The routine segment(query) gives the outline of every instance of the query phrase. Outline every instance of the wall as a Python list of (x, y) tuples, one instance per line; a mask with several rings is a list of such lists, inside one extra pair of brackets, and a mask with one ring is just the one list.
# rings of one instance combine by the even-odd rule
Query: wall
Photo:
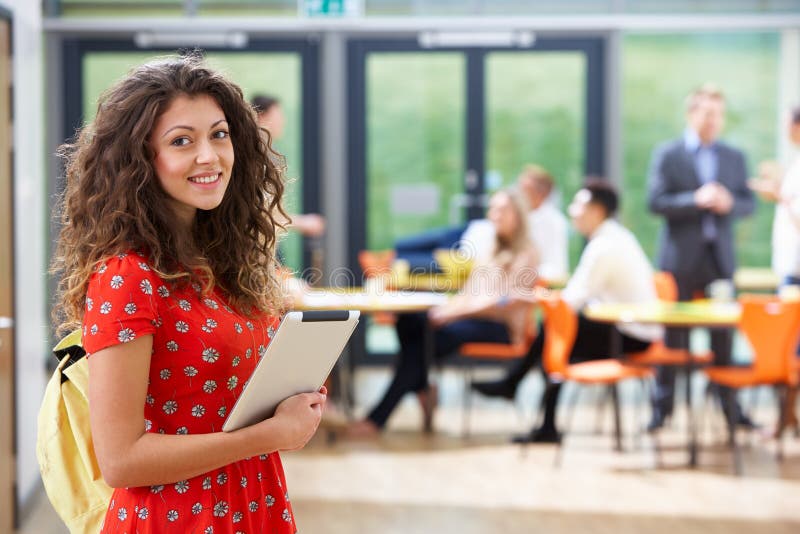
[(14, 174), (15, 200), (15, 237), (16, 359), (17, 482), (19, 499), (23, 505), (39, 483), (38, 465), (35, 457), (36, 419), (45, 384), (44, 361), (47, 356), (48, 322), (46, 287), (46, 206), (47, 193), (44, 169), (43, 132), (43, 100), (42, 96), (43, 52), (41, 2), (28, 0), (0, 0), (0, 5), (13, 12), (14, 143), (15, 147)]

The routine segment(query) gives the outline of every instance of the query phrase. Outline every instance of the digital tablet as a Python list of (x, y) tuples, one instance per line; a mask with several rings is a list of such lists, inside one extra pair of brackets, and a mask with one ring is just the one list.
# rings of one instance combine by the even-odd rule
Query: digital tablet
[(223, 425), (222, 431), (229, 432), (261, 421), (272, 416), (278, 404), (285, 399), (295, 394), (318, 391), (326, 379), (358, 323), (359, 311), (334, 310), (330, 311), (289, 311), (283, 318), (277, 330)]

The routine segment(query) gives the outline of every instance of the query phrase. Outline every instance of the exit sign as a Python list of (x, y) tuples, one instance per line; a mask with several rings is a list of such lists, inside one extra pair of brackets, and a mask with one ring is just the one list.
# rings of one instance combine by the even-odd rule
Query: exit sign
[(303, 0), (299, 3), (302, 5), (302, 15), (310, 17), (331, 17), (354, 16), (360, 15), (360, 0)]

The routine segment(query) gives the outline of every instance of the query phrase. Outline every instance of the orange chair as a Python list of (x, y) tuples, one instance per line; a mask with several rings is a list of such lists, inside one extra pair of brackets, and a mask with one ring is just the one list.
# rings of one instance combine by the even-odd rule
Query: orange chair
[[(391, 249), (377, 251), (363, 250), (359, 252), (358, 257), (359, 264), (363, 273), (365, 280), (383, 277), (387, 278), (391, 275), (392, 265), (396, 257), (396, 251)], [(393, 326), (396, 322), (396, 318), (395, 314), (387, 312), (378, 312), (371, 315), (374, 324)]]
[(498, 362), (516, 359), (524, 357), (528, 352), (537, 335), (536, 305), (532, 303), (521, 308), (521, 313), (525, 313), (524, 335), (523, 340), (516, 343), (503, 343), (473, 342), (462, 344), (458, 350), (458, 356), (467, 362), (467, 369), (465, 373), (465, 388), (463, 400), (463, 414), (462, 435), (468, 437), (470, 433), (471, 395), (474, 374), (474, 364), (480, 362)]
[[(616, 392), (616, 384), (627, 379), (638, 379), (642, 380), (652, 377), (652, 371), (645, 367), (626, 364), (616, 359), (609, 358), (573, 364), (568, 363), (577, 332), (578, 320), (575, 312), (567, 303), (559, 298), (553, 298), (540, 301), (545, 311), (545, 344), (543, 354), (543, 363), (545, 371), (552, 382), (574, 382), (581, 385), (605, 385), (611, 387), (615, 413), (615, 433), (617, 450), (621, 450), (621, 431), (618, 398)], [(561, 450), (564, 441), (562, 436), (556, 463), (560, 462)]]
[[(633, 365), (658, 366), (682, 366), (710, 364), (713, 360), (713, 352), (709, 351), (695, 355), (688, 350), (667, 347), (660, 341), (652, 344), (646, 351), (626, 355), (625, 363)], [(678, 288), (673, 275), (669, 272), (659, 271), (654, 274), (654, 282), (658, 299), (662, 301), (673, 302), (678, 301)]]
[[(739, 298), (743, 310), (738, 328), (747, 338), (753, 350), (753, 361), (750, 367), (719, 366), (703, 369), (712, 383), (730, 388), (735, 391), (743, 388), (770, 385), (783, 389), (796, 385), (798, 380), (795, 358), (795, 350), (800, 330), (800, 301), (782, 301), (775, 296), (752, 295)], [(728, 420), (729, 442), (734, 454), (734, 466), (736, 474), (741, 474), (741, 457), (736, 438), (736, 423)], [(725, 410), (730, 419), (734, 415), (735, 393), (731, 393), (725, 400), (727, 405)], [(778, 436), (778, 457), (782, 458), (782, 450), (780, 446), (780, 436)], [(780, 410), (782, 418), (784, 409), (781, 404)]]

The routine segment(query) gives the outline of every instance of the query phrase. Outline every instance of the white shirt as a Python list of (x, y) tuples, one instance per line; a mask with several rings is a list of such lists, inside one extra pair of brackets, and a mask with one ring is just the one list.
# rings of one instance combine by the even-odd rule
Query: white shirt
[(800, 156), (798, 156), (788, 170), (782, 180), (780, 193), (782, 198), (789, 201), (777, 203), (773, 224), (772, 241), (772, 268), (781, 277), (800, 275)]
[[(580, 310), (585, 304), (593, 302), (629, 303), (653, 302), (657, 300), (654, 282), (654, 272), (647, 257), (633, 234), (613, 219), (607, 219), (595, 230), (584, 250), (574, 273), (560, 296), (575, 310)], [(653, 341), (663, 338), (663, 327), (659, 325), (627, 324), (617, 324), (618, 329), (623, 333), (634, 338), (647, 341)]]
[[(540, 261), (538, 269), (540, 276), (545, 279), (553, 278), (562, 279), (568, 275), (568, 223), (565, 216), (554, 206), (545, 201), (540, 207), (530, 212), (528, 216), (528, 226), (529, 234), (539, 256)], [(479, 261), (487, 261), (492, 255), (495, 242), (495, 232), (493, 224), (488, 219), (478, 219), (470, 222), (461, 239), (459, 248), (465, 253)]]

